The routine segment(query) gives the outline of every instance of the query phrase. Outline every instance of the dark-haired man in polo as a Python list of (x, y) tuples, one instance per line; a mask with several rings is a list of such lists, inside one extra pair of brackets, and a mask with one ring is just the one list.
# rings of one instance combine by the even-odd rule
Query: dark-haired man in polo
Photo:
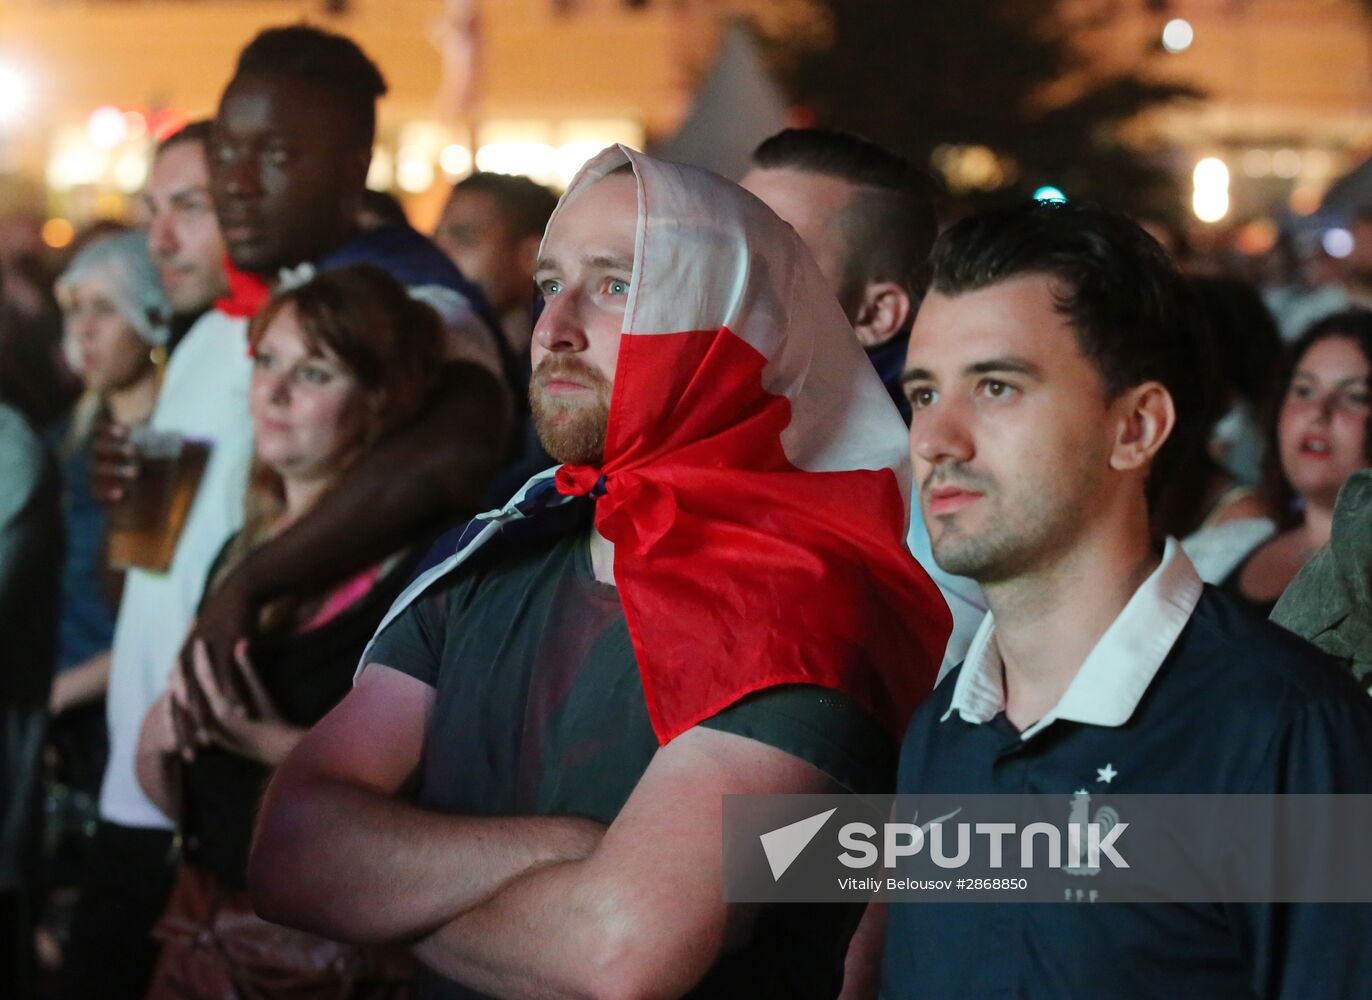
[[(1311, 794), (1372, 792), (1372, 704), (1333, 660), (1202, 582), (1175, 539), (1158, 552), (1149, 534), (1149, 499), (1206, 428), (1206, 368), (1182, 282), (1155, 241), (1125, 217), (1087, 206), (1032, 204), (964, 220), (942, 235), (932, 254), (932, 283), (912, 332), (904, 380), (913, 411), (911, 449), (919, 495), (939, 565), (980, 582), (991, 608), (963, 663), (916, 713), (904, 741), (897, 790), (914, 794), (1112, 794)], [(1368, 907), (1319, 905), (1097, 904), (1084, 903), (891, 904), (880, 990), (883, 997), (1011, 996), (1060, 1000), (1098, 996), (1340, 998), (1372, 994)]]

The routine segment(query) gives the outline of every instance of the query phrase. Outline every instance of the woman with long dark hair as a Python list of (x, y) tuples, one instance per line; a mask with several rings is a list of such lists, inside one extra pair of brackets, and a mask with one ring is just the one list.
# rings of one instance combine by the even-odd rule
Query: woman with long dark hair
[(1372, 466), (1372, 435), (1369, 431), (1372, 366), (1372, 310), (1358, 309), (1335, 314), (1314, 324), (1294, 346), (1265, 462), (1260, 494), (1275, 518), (1275, 533), (1252, 549), (1218, 582), (1220, 586), (1267, 614), (1309, 558), (1329, 541), (1335, 502), (1340, 488), (1352, 473)]

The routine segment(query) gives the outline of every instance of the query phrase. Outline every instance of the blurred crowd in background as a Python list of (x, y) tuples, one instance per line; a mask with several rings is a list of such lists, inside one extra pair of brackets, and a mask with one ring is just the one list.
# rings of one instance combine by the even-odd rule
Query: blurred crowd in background
[[(143, 190), (125, 219), (89, 221), (57, 249), (43, 217), (21, 214), (0, 221), (0, 614), (5, 632), (6, 806), (0, 842), (0, 962), (31, 995), (94, 996), (98, 980), (147, 981), (159, 946), (179, 943), (175, 914), (214, 894), (241, 894), (256, 797), (266, 775), (347, 689), (360, 650), (439, 532), (506, 499), (550, 460), (528, 419), (529, 343), (543, 301), (533, 281), (539, 247), (559, 191), (530, 177), (480, 168), (452, 186), (422, 234), (398, 199), (365, 187), (384, 80), (359, 51), (306, 28), (265, 33), (244, 52), (213, 119), (191, 122), (159, 138)], [(1186, 210), (1151, 199), (1133, 213), (1182, 271), (1210, 365), (1206, 446), (1159, 484), (1152, 510), (1155, 538), (1178, 537), (1203, 578), (1266, 613), (1330, 534), (1336, 497), (1349, 476), (1372, 465), (1368, 379), (1372, 364), (1372, 205), (1319, 229), (1292, 223), (1254, 250), (1241, 232), (1198, 240)], [(787, 128), (748, 152), (744, 182), (805, 238), (894, 400), (910, 415), (898, 383), (929, 240), (980, 202), (902, 155), (844, 132)], [(897, 284), (908, 301), (887, 327), (867, 293), (878, 280)], [(1070, 201), (1083, 188), (1066, 183), (997, 195), (998, 200)], [(169, 479), (154, 503), (156, 530), (130, 505), (155, 474)], [(405, 981), (408, 958), (368, 953), (367, 969)], [(177, 969), (163, 964), (152, 995), (177, 996)], [(194, 884), (176, 864), (185, 851), (208, 876)], [(950, 604), (964, 599), (958, 580), (937, 578)], [(185, 753), (185, 774), (170, 778), (160, 768)], [(141, 894), (141, 912), (119, 894)]]

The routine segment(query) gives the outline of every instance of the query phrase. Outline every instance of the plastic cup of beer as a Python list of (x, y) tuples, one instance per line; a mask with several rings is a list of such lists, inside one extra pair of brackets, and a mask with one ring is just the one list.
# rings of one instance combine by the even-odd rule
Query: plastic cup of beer
[(126, 486), (124, 496), (107, 510), (107, 543), (109, 564), (117, 569), (135, 567), (163, 573), (169, 568), (206, 465), (210, 449), (208, 442), (186, 437), (176, 432), (140, 427), (130, 432), (129, 441), (137, 456), (140, 475)]

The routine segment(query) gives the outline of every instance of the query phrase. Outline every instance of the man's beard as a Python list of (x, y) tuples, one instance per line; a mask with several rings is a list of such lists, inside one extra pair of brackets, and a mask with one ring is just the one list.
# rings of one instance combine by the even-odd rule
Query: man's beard
[[(573, 359), (550, 356), (541, 363), (531, 379), (529, 394), (534, 425), (541, 443), (550, 456), (561, 464), (598, 466), (602, 461), (608, 423), (611, 393), (610, 383), (600, 373), (584, 363)], [(566, 378), (588, 386), (595, 391), (594, 399), (573, 401), (549, 395), (546, 391), (547, 382), (557, 378)]]
[(946, 518), (926, 518), (934, 558), (940, 568), (952, 575), (968, 577), (984, 585), (1018, 578), (1063, 547), (1081, 513), (1076, 505), (1033, 488), (1012, 491), (1008, 497), (991, 476), (969, 469), (944, 466), (925, 480), (922, 492), (938, 486), (956, 486), (981, 493), (979, 524), (973, 531), (961, 524), (956, 514)]

